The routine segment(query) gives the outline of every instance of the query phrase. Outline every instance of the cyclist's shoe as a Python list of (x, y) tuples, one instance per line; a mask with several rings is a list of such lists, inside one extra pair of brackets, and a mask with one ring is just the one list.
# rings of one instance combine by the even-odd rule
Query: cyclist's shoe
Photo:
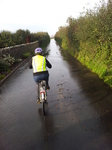
[(37, 99), (37, 103), (40, 103), (40, 100)]
[(48, 84), (46, 87), (47, 90), (50, 90), (50, 88)]

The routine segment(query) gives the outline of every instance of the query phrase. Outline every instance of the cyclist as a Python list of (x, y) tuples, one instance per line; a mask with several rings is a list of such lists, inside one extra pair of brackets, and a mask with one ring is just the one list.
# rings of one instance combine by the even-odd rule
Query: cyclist
[(42, 55), (42, 50), (43, 52), (42, 48), (38, 47), (35, 49), (35, 56), (32, 57), (32, 60), (31, 58), (28, 65), (31, 70), (33, 67), (33, 76), (34, 80), (37, 84), (37, 103), (39, 100), (39, 92), (38, 94), (39, 89), (38, 91), (39, 80), (45, 80), (46, 82), (46, 88), (49, 89), (50, 89), (48, 81), (49, 81), (49, 73), (47, 69), (47, 67), (50, 68), (52, 68), (52, 66), (48, 60), (43, 56)]

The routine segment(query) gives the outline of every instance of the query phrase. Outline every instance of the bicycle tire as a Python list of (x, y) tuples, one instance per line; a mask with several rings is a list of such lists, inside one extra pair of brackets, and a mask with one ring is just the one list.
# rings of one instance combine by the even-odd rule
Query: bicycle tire
[(38, 93), (39, 101), (41, 99), (40, 88), (40, 82), (38, 85)]
[(46, 101), (44, 101), (43, 104), (43, 115), (46, 116)]
[[(41, 102), (42, 99), (43, 106), (43, 114), (45, 118), (46, 115), (46, 108), (47, 100), (46, 102), (47, 98), (47, 94), (46, 87), (46, 82), (45, 84), (42, 80), (40, 83), (39, 81), (39, 90), (38, 88), (39, 92), (39, 97)], [(44, 97), (42, 98), (42, 94), (40, 94), (40, 88), (42, 87), (45, 86), (45, 90)]]

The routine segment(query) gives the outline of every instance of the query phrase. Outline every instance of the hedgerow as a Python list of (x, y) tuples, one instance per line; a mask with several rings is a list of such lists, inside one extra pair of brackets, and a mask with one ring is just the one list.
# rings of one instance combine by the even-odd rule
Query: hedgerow
[(80, 15), (81, 16), (77, 19), (70, 17), (67, 19), (68, 25), (63, 27), (59, 28), (58, 32), (55, 35), (55, 40), (60, 41), (61, 41), (60, 44), (62, 48), (66, 50), (70, 53), (76, 58), (84, 65), (85, 65), (89, 68), (94, 72), (98, 74), (100, 78), (101, 78), (108, 84), (112, 87), (112, 22), (112, 4), (111, 0), (108, 0), (107, 4), (103, 1), (99, 4), (101, 5), (97, 5), (92, 9), (88, 9)]

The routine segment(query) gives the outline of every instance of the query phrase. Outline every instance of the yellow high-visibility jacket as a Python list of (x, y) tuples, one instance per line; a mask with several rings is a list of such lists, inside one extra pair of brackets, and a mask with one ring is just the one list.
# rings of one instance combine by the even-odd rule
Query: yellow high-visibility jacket
[(37, 56), (32, 57), (32, 60), (33, 72), (34, 73), (40, 72), (47, 71), (46, 66), (46, 61), (45, 57), (44, 57), (40, 55), (35, 55)]

